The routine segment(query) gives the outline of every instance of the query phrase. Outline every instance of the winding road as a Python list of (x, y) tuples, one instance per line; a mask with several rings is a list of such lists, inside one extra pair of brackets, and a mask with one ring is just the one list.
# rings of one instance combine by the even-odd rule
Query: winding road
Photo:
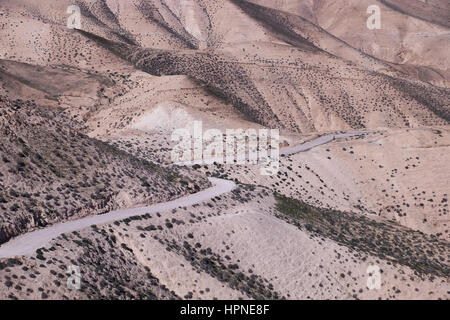
[(235, 187), (235, 183), (231, 181), (214, 178), (209, 179), (213, 186), (200, 192), (182, 197), (168, 202), (156, 204), (144, 207), (116, 210), (105, 214), (87, 217), (76, 220), (60, 223), (19, 236), (0, 246), (0, 258), (5, 258), (30, 254), (39, 248), (43, 247), (53, 239), (64, 233), (80, 230), (93, 225), (105, 224), (120, 220), (134, 216), (149, 214), (171, 210), (183, 206), (189, 206), (203, 202), (225, 193), (232, 191)]
[[(232, 191), (236, 186), (234, 182), (216, 178), (208, 178), (213, 186), (200, 192), (182, 197), (168, 202), (156, 204), (144, 207), (116, 210), (105, 214), (87, 217), (76, 220), (55, 224), (48, 227), (21, 235), (0, 246), (0, 258), (7, 258), (25, 255), (33, 253), (39, 248), (43, 247), (53, 239), (64, 233), (80, 230), (90, 226), (110, 223), (130, 217), (166, 211), (185, 206), (189, 206), (209, 200), (215, 197)], [(280, 155), (289, 155), (309, 150), (313, 148), (327, 143), (335, 139), (363, 135), (367, 132), (354, 132), (352, 133), (343, 133), (323, 135), (315, 139), (280, 151)]]
[(313, 148), (330, 142), (336, 139), (356, 136), (360, 136), (365, 134), (369, 134), (368, 132), (364, 132), (352, 132), (342, 133), (330, 134), (324, 135), (310, 141), (291, 147), (285, 148), (280, 151), (280, 155), (290, 155), (295, 154), (301, 152), (307, 151)]
[[(370, 134), (370, 132), (358, 131), (354, 132), (337, 133), (322, 135), (317, 138), (297, 145), (279, 150), (279, 155), (283, 155), (285, 156), (307, 151), (313, 148), (327, 143), (336, 139), (356, 136), (360, 136), (366, 134)], [(204, 159), (200, 160), (176, 162), (170, 165), (185, 166), (191, 166), (195, 164), (213, 164), (214, 162), (221, 163), (227, 163), (225, 155), (217, 157)], [(238, 154), (233, 160), (240, 161), (247, 161), (250, 157), (250, 155), (253, 155), (253, 159), (259, 159), (257, 153), (253, 153), (249, 154)]]

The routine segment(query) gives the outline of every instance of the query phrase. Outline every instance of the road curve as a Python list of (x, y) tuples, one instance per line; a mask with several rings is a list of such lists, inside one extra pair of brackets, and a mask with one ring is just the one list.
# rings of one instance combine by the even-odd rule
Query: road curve
[[(208, 178), (213, 186), (200, 192), (182, 197), (168, 202), (156, 204), (144, 207), (116, 210), (108, 213), (55, 224), (48, 227), (21, 235), (0, 246), (0, 259), (30, 254), (39, 248), (43, 247), (53, 239), (64, 233), (72, 232), (83, 229), (92, 225), (97, 225), (111, 223), (118, 220), (122, 220), (129, 217), (171, 210), (183, 206), (189, 206), (209, 200), (215, 197), (232, 191), (236, 186), (234, 182), (216, 178)], [(341, 133), (324, 135), (310, 141), (291, 147), (280, 150), (280, 155), (289, 155), (309, 150), (315, 147), (329, 142), (335, 139), (362, 135), (368, 132), (353, 132), (351, 133)]]
[(12, 239), (0, 246), (0, 258), (6, 258), (30, 254), (39, 248), (43, 247), (53, 239), (64, 233), (72, 232), (78, 230), (94, 225), (110, 223), (130, 217), (171, 210), (183, 206), (189, 206), (203, 202), (233, 190), (236, 186), (234, 182), (226, 180), (214, 178), (209, 179), (213, 186), (200, 192), (182, 197), (168, 202), (156, 204), (145, 207), (117, 210), (105, 214), (88, 217), (62, 223), (58, 223), (42, 229), (30, 232)]

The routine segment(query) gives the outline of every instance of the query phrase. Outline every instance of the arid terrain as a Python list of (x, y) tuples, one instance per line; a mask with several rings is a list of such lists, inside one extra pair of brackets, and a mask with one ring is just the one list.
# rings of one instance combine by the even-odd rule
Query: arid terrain
[[(0, 299), (450, 299), (450, 235), (449, 231), (450, 155), (450, 3), (444, 0), (41, 0), (0, 0), (0, 295)], [(220, 133), (220, 142), (226, 142), (226, 130), (279, 130), (281, 151), (274, 174), (261, 174), (261, 163), (200, 163), (181, 165), (173, 161), (174, 131), (194, 128), (200, 122), (203, 132), (214, 130)], [(380, 29), (369, 29), (366, 24), (371, 4), (380, 8)], [(43, 243), (39, 248), (19, 241)], [(211, 141), (203, 141), (203, 147), (211, 147)]]

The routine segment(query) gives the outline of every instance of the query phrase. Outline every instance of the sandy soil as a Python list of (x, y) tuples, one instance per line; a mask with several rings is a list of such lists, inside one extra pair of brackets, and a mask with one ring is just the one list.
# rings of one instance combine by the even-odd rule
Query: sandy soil
[[(0, 260), (0, 298), (7, 299), (388, 299), (449, 299), (449, 239), (448, 199), (449, 187), (450, 109), (447, 1), (385, 0), (294, 1), (244, 0), (76, 0), (81, 10), (81, 30), (69, 30), (66, 25), (69, 0), (3, 1), (0, 10), (0, 100), (14, 107), (8, 112), (0, 108), (0, 128), (4, 142), (0, 148), (0, 230), (32, 230), (81, 216), (90, 218), (57, 225), (16, 239), (0, 249), (11, 248)], [(260, 165), (200, 165), (192, 167), (174, 165), (171, 158), (173, 130), (190, 126), (200, 120), (204, 129), (280, 129), (282, 153), (279, 171), (271, 176), (260, 175)], [(368, 31), (366, 8), (372, 4), (381, 6), (382, 29)], [(68, 270), (73, 264), (81, 269), (81, 290), (68, 290)], [(106, 189), (116, 207), (91, 208), (88, 204)], [(368, 266), (380, 267), (381, 289), (367, 288)], [(230, 180), (223, 189), (209, 189), (208, 178)], [(136, 210), (144, 205), (173, 200), (175, 195), (189, 194), (189, 198)], [(30, 115), (32, 109), (53, 116), (47, 122)], [(131, 165), (152, 162), (145, 174)], [(71, 216), (63, 208), (81, 208), (81, 215)], [(130, 208), (107, 215), (94, 215), (119, 208)], [(93, 143), (114, 152), (89, 147)], [(45, 220), (35, 212), (45, 212)]]

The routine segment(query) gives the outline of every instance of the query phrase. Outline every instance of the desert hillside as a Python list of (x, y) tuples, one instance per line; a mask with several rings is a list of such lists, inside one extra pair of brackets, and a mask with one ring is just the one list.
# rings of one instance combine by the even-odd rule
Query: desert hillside
[[(398, 0), (375, 1), (363, 0), (345, 0), (329, 1), (325, 0), (307, 1), (283, 0), (279, 1), (263, 0), (251, 0), (250, 2), (296, 14), (322, 28), (340, 40), (368, 55), (384, 61), (397, 69), (421, 80), (448, 88), (449, 84), (449, 58), (447, 53), (450, 48), (449, 33), (449, 6), (448, 1), (436, 1)], [(381, 12), (381, 29), (369, 31), (363, 27), (369, 15), (365, 12), (370, 5), (379, 5)]]
[(11, 102), (1, 97), (0, 121), (1, 139), (0, 154), (1, 160), (0, 207), (2, 211), (0, 218), (0, 243), (6, 242), (11, 238), (36, 228), (41, 228), (53, 223), (82, 217), (88, 215), (104, 213), (120, 207), (128, 207), (165, 201), (179, 197), (187, 193), (197, 191), (209, 184), (206, 180), (199, 178), (199, 184), (175, 171), (161, 168), (147, 161), (140, 160), (103, 142), (93, 139), (71, 129), (70, 124), (61, 120), (57, 109), (41, 109), (33, 103), (20, 101)]
[[(0, 299), (255, 299), (259, 300), (298, 299), (414, 299), (449, 300), (450, 271), (449, 195), (450, 191), (450, 6), (447, 0), (45, 0), (0, 0), (0, 260)], [(280, 149), (271, 174), (261, 174), (262, 163), (212, 162), (180, 163), (172, 158), (177, 145), (174, 133), (183, 129), (191, 147), (198, 146), (199, 140), (189, 135), (201, 134), (201, 153), (215, 144), (203, 135), (213, 129), (227, 149), (227, 131), (238, 129), (258, 131), (258, 143), (266, 140), (262, 130), (279, 130), (280, 139), (267, 150), (273, 155)], [(380, 7), (380, 29), (367, 28), (368, 6)], [(70, 288), (74, 268), (78, 270), (79, 288)], [(368, 282), (377, 274), (380, 282), (374, 288)], [(244, 138), (244, 151), (250, 150), (250, 137)], [(79, 10), (79, 25), (69, 26)], [(262, 146), (257, 146), (254, 154), (263, 155)]]
[[(23, 7), (15, 3), (12, 10), (5, 4), (3, 19), (8, 22), (0, 32), (8, 42), (8, 49), (2, 53), (2, 58), (37, 65), (66, 65), (88, 71), (98, 77), (108, 77), (113, 69), (123, 75), (115, 81), (117, 90), (96, 92), (105, 99), (95, 104), (95, 109), (108, 108), (128, 94), (128, 103), (140, 104), (136, 97), (142, 92), (132, 86), (130, 63), (153, 76), (186, 76), (231, 105), (245, 118), (260, 124), (300, 133), (383, 127), (411, 127), (449, 124), (449, 89), (433, 85), (407, 72), (408, 64), (401, 65), (384, 57), (366, 53), (359, 47), (336, 37), (332, 32), (295, 13), (269, 8), (246, 0), (219, 2), (213, 1), (182, 1), (179, 6), (170, 1), (133, 1), (129, 2), (107, 1), (78, 2), (83, 18), (82, 30), (70, 30), (65, 25), (64, 1), (50, 1), (35, 5), (23, 0)], [(232, 31), (219, 21), (228, 19), (238, 21)], [(47, 31), (36, 34), (29, 28), (30, 24)], [(205, 105), (205, 101), (194, 106), (199, 109)], [(28, 29), (21, 32), (25, 24)], [(88, 115), (95, 118), (95, 112)]]
[[(448, 265), (445, 260), (449, 252), (448, 242), (382, 220), (378, 221), (352, 214), (324, 211), (316, 209), (296, 200), (274, 196), (270, 189), (241, 185), (231, 193), (205, 202), (197, 206), (122, 220), (109, 225), (96, 226), (61, 236), (31, 255), (3, 260), (0, 268), (2, 272), (0, 297), (11, 299), (186, 299), (413, 299), (448, 299)], [(78, 265), (82, 271), (81, 290), (67, 290), (65, 270), (71, 265)], [(382, 273), (382, 290), (370, 290), (366, 287), (367, 269), (371, 265), (377, 265)], [(33, 281), (38, 276), (49, 281)]]

